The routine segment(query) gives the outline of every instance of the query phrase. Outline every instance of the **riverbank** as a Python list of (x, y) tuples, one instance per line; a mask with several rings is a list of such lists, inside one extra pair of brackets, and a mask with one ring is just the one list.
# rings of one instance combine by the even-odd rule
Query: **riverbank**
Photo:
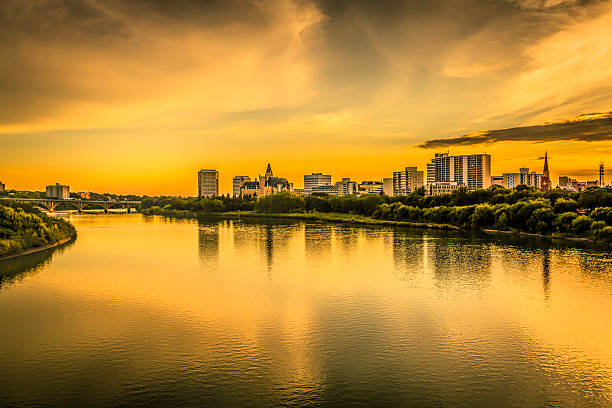
[(75, 236), (63, 239), (54, 243), (39, 247), (32, 248), (27, 250), (9, 255), (4, 256), (0, 256), (0, 261), (6, 260), (23, 256), (58, 247), (71, 241), (77, 238)]
[[(145, 215), (159, 215), (172, 218), (191, 218), (208, 217), (231, 218), (237, 219), (244, 218), (264, 218), (301, 220), (368, 225), (396, 226), (418, 228), (441, 230), (475, 230), (473, 229), (463, 228), (450, 224), (428, 223), (401, 221), (384, 220), (356, 214), (310, 212), (306, 213), (264, 213), (252, 211), (243, 211), (213, 212), (209, 213), (167, 209), (158, 210), (142, 209), (141, 212)], [(602, 246), (607, 246), (600, 242), (584, 237), (567, 236), (558, 234), (547, 235), (514, 230), (476, 229), (490, 235), (509, 235), (540, 238), (563, 241), (570, 243), (587, 243)]]

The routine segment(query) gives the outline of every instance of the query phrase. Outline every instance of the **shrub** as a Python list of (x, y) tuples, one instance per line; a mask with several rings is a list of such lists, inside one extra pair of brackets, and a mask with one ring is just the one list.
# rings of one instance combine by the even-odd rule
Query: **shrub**
[(557, 231), (564, 233), (572, 232), (572, 223), (578, 216), (578, 214), (573, 212), (566, 212), (568, 213), (559, 214), (554, 221), (554, 225)]
[(590, 231), (590, 228), (593, 221), (590, 217), (582, 215), (576, 218), (572, 221), (571, 226), (573, 232), (578, 235), (582, 235)]

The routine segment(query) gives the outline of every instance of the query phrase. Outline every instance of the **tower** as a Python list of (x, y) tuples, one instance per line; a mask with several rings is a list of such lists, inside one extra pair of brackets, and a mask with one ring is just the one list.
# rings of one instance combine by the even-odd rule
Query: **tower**
[(551, 181), (549, 171), (547, 155), (547, 152), (545, 152), (544, 163), (542, 179), (541, 184), (541, 189), (544, 190), (550, 190), (551, 188)]
[(600, 162), (599, 169), (599, 185), (600, 187), (604, 187), (605, 183), (604, 176), (604, 163), (602, 162)]
[(265, 175), (267, 177), (273, 177), (273, 174), (270, 163), (268, 163)]

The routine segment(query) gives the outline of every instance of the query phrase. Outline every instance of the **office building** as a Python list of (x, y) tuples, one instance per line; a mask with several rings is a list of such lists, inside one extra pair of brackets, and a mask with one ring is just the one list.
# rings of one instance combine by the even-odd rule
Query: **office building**
[(4, 193), (6, 190), (5, 185), (4, 183), (0, 181), (0, 193)]
[(434, 196), (438, 195), (449, 194), (460, 189), (461, 188), (465, 188), (466, 186), (457, 182), (436, 182), (429, 184), (425, 185), (425, 196)]
[(219, 172), (213, 169), (203, 169), (198, 172), (198, 198), (208, 197), (219, 196)]
[(542, 186), (543, 174), (538, 174), (534, 172), (529, 172), (529, 168), (521, 168), (519, 173), (502, 173), (502, 185), (507, 188), (513, 188), (522, 185), (539, 188)]
[(465, 185), (471, 190), (489, 187), (491, 182), (491, 156), (487, 154), (479, 154), (455, 156), (451, 156), (447, 153), (436, 153), (435, 156), (428, 165), (428, 172), (427, 179), (428, 183), (439, 182), (454, 182)]
[(46, 194), (47, 198), (56, 199), (66, 199), (70, 198), (69, 186), (57, 183), (54, 185), (50, 185), (46, 186)]
[(241, 192), (241, 188), (244, 183), (251, 180), (249, 176), (235, 176), (233, 179), (233, 186), (232, 193), (234, 198), (240, 197)]
[(341, 196), (357, 194), (358, 190), (358, 187), (356, 182), (350, 180), (350, 178), (342, 178), (342, 180), (335, 183), (336, 195)]
[(383, 181), (383, 193), (388, 196), (392, 196), (394, 195), (393, 190), (393, 178), (383, 178), (382, 183)]
[(544, 164), (540, 188), (543, 190), (550, 190), (552, 187), (552, 182), (550, 178), (548, 163), (547, 152), (545, 152), (544, 160)]
[(365, 194), (382, 194), (383, 192), (383, 183), (378, 181), (363, 181), (362, 183), (358, 185), (358, 189), (357, 193), (362, 195)]
[(313, 188), (319, 186), (331, 186), (331, 175), (325, 175), (321, 173), (313, 173), (309, 175), (304, 175), (304, 190), (305, 194), (310, 194)]
[(335, 196), (338, 195), (335, 185), (318, 185), (311, 188), (311, 194), (322, 194), (331, 195)]
[(503, 176), (491, 176), (491, 186), (496, 185), (503, 186)]
[(416, 167), (405, 167), (405, 169), (401, 171), (393, 173), (393, 196), (404, 196), (409, 194), (419, 188), (423, 186), (423, 171), (418, 171)]

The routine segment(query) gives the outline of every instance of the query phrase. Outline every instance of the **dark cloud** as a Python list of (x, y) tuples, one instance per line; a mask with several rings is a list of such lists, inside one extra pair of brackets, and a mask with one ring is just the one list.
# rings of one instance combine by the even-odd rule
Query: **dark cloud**
[(456, 146), (513, 141), (532, 142), (571, 141), (582, 141), (591, 142), (612, 140), (612, 112), (597, 114), (589, 114), (589, 118), (556, 123), (549, 123), (541, 125), (492, 130), (460, 136), (442, 139), (434, 139), (426, 141), (418, 146), (422, 148), (438, 148)]

